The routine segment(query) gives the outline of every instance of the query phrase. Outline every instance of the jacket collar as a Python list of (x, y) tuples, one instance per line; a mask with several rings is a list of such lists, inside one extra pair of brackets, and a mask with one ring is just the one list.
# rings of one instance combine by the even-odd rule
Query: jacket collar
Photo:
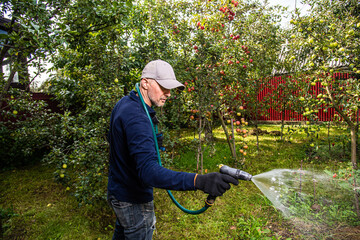
[[(136, 94), (139, 94), (134, 90), (132, 90), (129, 95), (130, 95), (130, 98), (135, 101), (139, 103), (141, 107), (142, 109), (143, 107), (140, 97)], [(156, 111), (145, 103), (146, 106), (149, 113), (152, 118), (155, 116), (156, 112)]]

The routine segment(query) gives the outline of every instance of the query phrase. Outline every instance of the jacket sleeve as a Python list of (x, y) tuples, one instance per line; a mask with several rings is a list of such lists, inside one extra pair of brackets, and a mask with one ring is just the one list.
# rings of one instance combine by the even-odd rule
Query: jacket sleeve
[(158, 162), (158, 158), (155, 146), (155, 142), (150, 122), (146, 115), (139, 118), (139, 114), (136, 118), (130, 118), (126, 124), (125, 129), (129, 152), (132, 159), (135, 161), (136, 169), (138, 176), (144, 185), (171, 190), (195, 190), (194, 181), (195, 173), (177, 172), (160, 166)]

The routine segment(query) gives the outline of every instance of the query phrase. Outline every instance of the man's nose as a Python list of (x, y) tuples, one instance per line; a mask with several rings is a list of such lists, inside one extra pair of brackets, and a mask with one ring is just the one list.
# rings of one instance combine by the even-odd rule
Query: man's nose
[(165, 89), (164, 91), (164, 95), (168, 97), (172, 96), (171, 95), (171, 90), (169, 89)]

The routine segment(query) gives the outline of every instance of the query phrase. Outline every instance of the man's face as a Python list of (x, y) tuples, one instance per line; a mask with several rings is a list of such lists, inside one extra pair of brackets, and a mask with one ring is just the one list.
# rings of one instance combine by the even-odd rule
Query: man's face
[(170, 89), (166, 89), (159, 85), (156, 81), (152, 79), (148, 79), (149, 86), (148, 89), (148, 97), (150, 100), (151, 104), (156, 106), (158, 107), (162, 107), (165, 103), (167, 99), (167, 98), (171, 96), (170, 91)]

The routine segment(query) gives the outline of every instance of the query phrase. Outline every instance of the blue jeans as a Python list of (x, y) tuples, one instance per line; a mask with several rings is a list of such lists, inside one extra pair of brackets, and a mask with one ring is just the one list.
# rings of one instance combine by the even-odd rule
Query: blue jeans
[(125, 202), (119, 201), (112, 196), (108, 196), (108, 202), (114, 211), (117, 217), (116, 221), (114, 234), (112, 239), (115, 240), (125, 239), (138, 240), (151, 240), (155, 227), (156, 220), (155, 216), (154, 207), (153, 201), (147, 203), (141, 204), (136, 204)]

